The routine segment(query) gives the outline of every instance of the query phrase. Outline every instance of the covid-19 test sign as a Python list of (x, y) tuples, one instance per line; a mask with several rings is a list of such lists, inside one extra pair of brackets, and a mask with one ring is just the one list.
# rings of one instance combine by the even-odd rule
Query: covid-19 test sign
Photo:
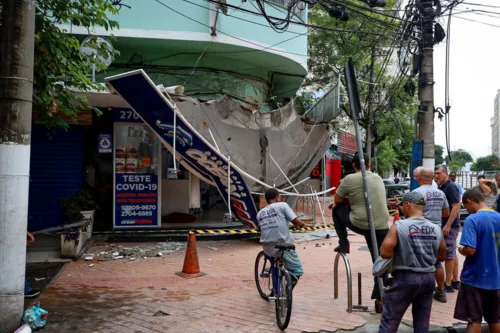
[(132, 174), (116, 174), (115, 183), (115, 227), (140, 226), (158, 226), (158, 180), (156, 175)]

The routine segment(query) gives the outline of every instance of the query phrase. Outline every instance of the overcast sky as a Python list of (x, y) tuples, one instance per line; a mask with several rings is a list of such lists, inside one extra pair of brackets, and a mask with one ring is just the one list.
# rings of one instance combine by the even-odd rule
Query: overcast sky
[[(450, 81), (450, 93), (451, 109), (450, 113), (451, 125), (451, 149), (464, 149), (470, 152), (475, 158), (491, 154), (491, 136), (490, 119), (493, 115), (494, 98), (500, 86), (500, 42), (497, 37), (500, 32), (500, 14), (493, 18), (482, 15), (469, 13), (465, 14), (453, 15), (451, 26)], [(445, 57), (446, 51), (445, 42), (436, 47), (434, 60), (435, 80), (435, 107), (445, 107)], [(435, 143), (445, 146), (445, 134), (444, 121), (440, 122), (436, 117), (435, 128)], [(456, 12), (473, 8), (482, 10), (500, 12), (500, 8), (488, 8), (461, 4), (453, 11)], [(466, 0), (466, 2), (479, 3), (486, 5), (500, 6), (500, 0)], [(457, 18), (461, 17), (492, 24), (499, 26), (494, 27)], [(440, 19), (441, 23), (446, 30), (446, 19)]]

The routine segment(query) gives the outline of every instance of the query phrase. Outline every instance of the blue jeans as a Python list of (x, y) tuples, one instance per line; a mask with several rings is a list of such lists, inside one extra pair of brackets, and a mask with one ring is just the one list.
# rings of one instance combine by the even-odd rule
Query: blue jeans
[(425, 333), (429, 331), (430, 316), (433, 299), (433, 294), (435, 286), (435, 278), (434, 273), (418, 273), (407, 271), (398, 271), (393, 273), (393, 279), (390, 284), (386, 289), (383, 296), (383, 311), (379, 328), (379, 333), (396, 333), (403, 316), (411, 303), (412, 306), (413, 324), (415, 333)]
[(31, 288), (27, 280), (25, 280), (25, 294), (29, 293), (31, 290)]

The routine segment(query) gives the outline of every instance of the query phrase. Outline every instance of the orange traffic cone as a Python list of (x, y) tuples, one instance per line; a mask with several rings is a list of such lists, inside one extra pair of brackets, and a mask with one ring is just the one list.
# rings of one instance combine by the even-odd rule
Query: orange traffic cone
[(394, 215), (393, 222), (393, 224), (400, 220), (400, 217), (399, 212), (397, 209)]
[(200, 269), (197, 251), (196, 238), (194, 233), (190, 232), (188, 236), (188, 241), (185, 258), (183, 267), (182, 272), (177, 272), (176, 274), (182, 277), (187, 278), (194, 278), (206, 275), (206, 274), (201, 272)]

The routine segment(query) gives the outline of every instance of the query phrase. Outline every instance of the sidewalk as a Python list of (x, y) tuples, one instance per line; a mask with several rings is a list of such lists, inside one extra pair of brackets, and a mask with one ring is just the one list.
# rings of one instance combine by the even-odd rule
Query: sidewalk
[[(251, 332), (279, 332), (275, 322), (274, 303), (268, 303), (260, 298), (256, 289), (253, 274), (255, 257), (262, 247), (255, 241), (230, 241), (226, 242), (197, 242), (201, 270), (208, 275), (195, 279), (184, 279), (174, 274), (183, 268), (184, 250), (169, 252), (162, 257), (133, 260), (87, 261), (82, 260), (68, 264), (38, 300), (49, 313), (47, 332)], [(304, 264), (305, 274), (294, 291), (292, 319), (286, 332), (313, 332), (343, 330), (351, 330), (369, 324), (375, 328), (381, 316), (369, 313), (346, 313), (347, 295), (344, 267), (340, 267), (339, 299), (333, 299), (333, 274), (334, 248), (338, 238), (325, 239), (323, 230), (321, 234), (301, 236), (306, 241), (297, 243), (297, 248)], [(351, 236), (351, 252), (349, 256), (353, 274), (353, 302), (357, 302), (357, 273), (362, 272), (362, 285), (363, 303), (373, 311), (373, 302), (369, 299), (373, 283), (370, 256), (363, 237)], [(458, 322), (452, 318), (457, 293), (448, 294), (448, 304), (434, 302), (431, 321), (434, 326), (448, 327)], [(96, 253), (109, 249), (108, 244), (102, 243), (94, 246), (89, 252)], [(405, 323), (411, 326), (411, 311), (406, 314)]]

